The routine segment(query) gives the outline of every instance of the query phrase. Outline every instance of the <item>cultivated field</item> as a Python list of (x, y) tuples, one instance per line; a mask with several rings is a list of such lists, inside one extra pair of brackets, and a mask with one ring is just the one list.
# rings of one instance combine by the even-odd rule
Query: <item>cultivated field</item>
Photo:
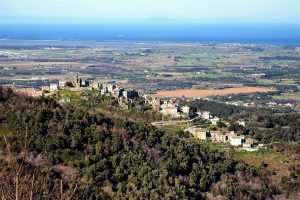
[(234, 94), (248, 93), (267, 92), (271, 92), (275, 91), (275, 90), (268, 88), (248, 87), (242, 87), (238, 88), (232, 88), (222, 89), (216, 90), (218, 89), (202, 90), (196, 90), (192, 89), (184, 90), (162, 91), (159, 91), (156, 95), (156, 96), (161, 97), (181, 97), (183, 96), (187, 98), (199, 98), (211, 96), (215, 96), (220, 95), (220, 96)]

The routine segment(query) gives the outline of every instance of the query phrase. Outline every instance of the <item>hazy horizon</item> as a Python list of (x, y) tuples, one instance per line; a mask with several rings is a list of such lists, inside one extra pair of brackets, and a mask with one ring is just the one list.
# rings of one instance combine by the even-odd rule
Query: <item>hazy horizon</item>
[(45, 0), (41, 1), (37, 0), (0, 0), (1, 9), (0, 16), (0, 23), (88, 23), (182, 23), (299, 23), (300, 19), (300, 0), (242, 0), (238, 1), (234, 0), (190, 0), (182, 1), (166, 0), (162, 1), (156, 0), (114, 0), (106, 1), (88, 0), (84, 1), (76, 0)]
[(300, 43), (300, 0), (227, 0), (190, 0), (182, 1), (166, 0), (162, 1), (156, 0), (118, 0), (104, 1), (88, 0), (84, 1), (74, 0), (0, 0), (1, 9), (0, 16), (0, 38), (22, 39), (69, 40), (134, 40), (139, 41), (214, 42), (272, 43)]

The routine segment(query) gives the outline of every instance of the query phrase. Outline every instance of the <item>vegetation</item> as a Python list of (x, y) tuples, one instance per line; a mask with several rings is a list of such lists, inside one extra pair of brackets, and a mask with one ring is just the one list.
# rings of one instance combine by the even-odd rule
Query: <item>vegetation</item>
[(243, 111), (245, 108), (229, 105), (225, 105), (222, 103), (218, 103), (213, 101), (201, 100), (195, 100), (190, 103), (190, 107), (191, 106), (196, 110), (198, 109), (204, 111), (210, 111), (213, 116), (216, 116), (227, 119), (234, 114), (237, 114)]
[[(0, 88), (0, 123), (1, 127), (0, 148), (1, 153), (0, 160), (1, 165), (0, 174), (0, 195), (6, 199), (13, 199), (16, 193), (21, 200), (30, 197), (29, 191), (33, 191), (33, 199), (58, 199), (61, 195), (65, 198), (72, 196), (72, 199), (204, 199), (209, 195), (221, 195), (230, 199), (267, 199), (282, 194), (292, 197), (296, 194), (298, 184), (294, 177), (289, 177), (282, 182), (277, 182), (272, 179), (270, 172), (261, 167), (252, 167), (243, 162), (233, 160), (226, 154), (216, 150), (212, 150), (192, 138), (163, 132), (146, 123), (140, 123), (109, 112), (105, 112), (86, 106), (74, 106), (66, 104), (61, 105), (51, 98), (45, 98), (35, 99), (16, 94), (9, 90)], [(18, 187), (15, 186), (17, 176)]]
[[(212, 101), (200, 100), (196, 100), (189, 103), (193, 108), (192, 110), (196, 111), (197, 109), (206, 111), (210, 111), (213, 116), (217, 116), (230, 121), (232, 125), (229, 128), (229, 130), (236, 131), (240, 132), (240, 134), (253, 136), (254, 137), (263, 143), (280, 142), (284, 141), (287, 142), (292, 141), (296, 142), (300, 140), (300, 113), (295, 113), (277, 114), (270, 110), (264, 109), (248, 108), (229, 105)], [(247, 121), (247, 128), (240, 126), (236, 123), (239, 119), (243, 119)]]
[(290, 162), (294, 162), (290, 159), (283, 153), (277, 152), (273, 150), (269, 149), (260, 149), (260, 150), (252, 152), (246, 151), (245, 150), (237, 151), (234, 154), (234, 158), (238, 160), (243, 160), (250, 165), (259, 166), (257, 165), (262, 165), (273, 171), (275, 171), (278, 175), (285, 176), (289, 175), (289, 171), (288, 167)]

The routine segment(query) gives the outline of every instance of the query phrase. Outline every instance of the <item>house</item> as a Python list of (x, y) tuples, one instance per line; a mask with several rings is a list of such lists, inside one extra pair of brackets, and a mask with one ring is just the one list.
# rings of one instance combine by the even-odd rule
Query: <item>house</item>
[(243, 141), (242, 137), (240, 136), (235, 136), (231, 138), (230, 143), (232, 146), (241, 146)]
[(217, 117), (213, 117), (215, 118), (210, 119), (210, 121), (212, 124), (213, 125), (217, 125), (217, 124), (220, 120), (221, 119)]
[(171, 100), (164, 100), (160, 107), (161, 110), (159, 111), (164, 115), (168, 115), (174, 118), (177, 118), (181, 116), (180, 110), (178, 106), (178, 104)]
[(110, 95), (116, 98), (118, 98), (122, 96), (124, 89), (117, 86), (118, 85), (112, 84), (103, 84), (99, 86), (101, 95), (108, 94), (106, 95)]
[(229, 141), (231, 141), (233, 137), (236, 137), (237, 135), (238, 134), (233, 131), (228, 132), (230, 133), (226, 133), (226, 137), (227, 136)]
[(39, 89), (27, 88), (26, 87), (25, 92), (28, 96), (35, 97), (39, 97), (43, 95), (43, 94), (42, 90)]
[(106, 93), (106, 88), (102, 88), (101, 90), (100, 88), (100, 94), (103, 95)]
[(217, 142), (227, 142), (228, 140), (228, 136), (224, 134), (222, 134), (222, 136), (221, 134), (217, 140), (219, 141)]
[(50, 87), (48, 86), (42, 86), (41, 88), (43, 93), (47, 93), (50, 92)]
[(100, 86), (100, 94), (103, 95), (106, 93), (107, 93), (107, 89), (106, 84), (105, 86), (104, 84)]
[(194, 127), (190, 127), (186, 130), (189, 132), (196, 138), (197, 138), (201, 140), (207, 140), (211, 139), (211, 135), (210, 132), (205, 130), (201, 128)]
[(230, 105), (239, 106), (243, 106), (244, 102), (243, 104), (243, 101), (235, 101), (233, 102), (227, 102), (224, 104)]
[(238, 120), (237, 123), (241, 126), (246, 127), (246, 122), (243, 120)]
[(162, 109), (166, 107), (178, 107), (178, 104), (176, 103), (172, 100), (164, 100), (161, 105), (161, 107)]
[(201, 113), (201, 117), (204, 119), (209, 120), (211, 116), (209, 111), (205, 111)]
[(269, 107), (274, 107), (278, 104), (275, 102), (269, 102), (265, 104)]
[(54, 83), (51, 83), (49, 88), (51, 93), (52, 92), (59, 90), (58, 89), (58, 84)]
[(139, 96), (137, 91), (129, 89), (130, 90), (124, 90), (122, 93), (122, 95), (126, 100), (135, 98)]
[(84, 80), (80, 78), (79, 77), (77, 72), (76, 76), (76, 80), (71, 80), (73, 86), (78, 87), (76, 88), (83, 87), (88, 87), (90, 83), (89, 82), (88, 80)]
[(181, 110), (183, 114), (188, 115), (190, 112), (190, 107), (188, 106), (185, 106), (181, 107)]
[(240, 135), (240, 136), (242, 140), (242, 142), (245, 142), (245, 135)]
[(226, 138), (228, 137), (225, 135), (223, 137), (223, 133), (220, 131), (210, 131), (211, 137), (212, 140), (218, 142), (224, 142), (224, 139), (226, 143), (227, 140)]
[(43, 94), (42, 90), (38, 89), (36, 90), (34, 90), (33, 94), (30, 96), (34, 97), (38, 97), (43, 96)]
[(76, 78), (77, 79), (73, 80), (73, 86), (77, 87), (77, 88), (81, 86), (81, 79), (79, 79), (79, 76), (77, 72), (76, 77)]
[(212, 140), (216, 142), (223, 142), (221, 143), (226, 142), (228, 141), (228, 136), (219, 131), (210, 131), (211, 137)]
[(102, 84), (100, 87), (100, 91), (101, 95), (103, 95), (107, 93), (108, 93), (107, 84)]
[(282, 107), (288, 107), (293, 108), (293, 105), (291, 103), (287, 103), (282, 105), (284, 106)]
[(195, 135), (195, 133), (203, 130), (202, 128), (193, 127), (189, 127), (185, 130), (187, 131), (193, 135)]
[(58, 84), (60, 88), (62, 87), (66, 87), (66, 81), (64, 80), (59, 80), (59, 84)]
[(88, 87), (89, 85), (89, 81), (80, 79), (80, 87)]
[(172, 117), (173, 118), (177, 118), (181, 116), (179, 111), (178, 107), (174, 106), (170, 107), (164, 107), (160, 112), (164, 115), (168, 115)]
[(258, 145), (258, 141), (254, 139), (250, 138), (248, 138), (245, 140), (245, 144), (244, 142), (243, 147), (246, 147), (251, 148)]
[(197, 132), (196, 134), (198, 139), (203, 140), (207, 140), (211, 139), (211, 135), (209, 131), (200, 131), (202, 132)]
[(112, 84), (107, 84), (106, 86), (107, 88), (107, 90), (110, 94), (116, 87), (116, 85)]
[(117, 99), (118, 97), (119, 99), (120, 95), (121, 97), (124, 90), (125, 89), (117, 87), (112, 90), (111, 95), (112, 96)]
[(159, 111), (160, 109), (160, 107), (162, 103), (161, 99), (156, 97), (151, 98), (148, 102), (148, 103), (152, 105), (152, 107), (155, 111)]
[(92, 89), (100, 89), (101, 87), (101, 83), (97, 81), (93, 81), (91, 84)]

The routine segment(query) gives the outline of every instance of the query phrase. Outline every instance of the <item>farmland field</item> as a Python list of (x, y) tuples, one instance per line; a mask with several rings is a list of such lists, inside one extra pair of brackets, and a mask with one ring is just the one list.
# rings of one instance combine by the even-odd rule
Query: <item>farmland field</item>
[(253, 44), (223, 44), (148, 42), (141, 43), (133, 42), (84, 43), (79, 46), (78, 42), (61, 46), (55, 46), (46, 42), (41, 46), (35, 41), (31, 41), (29, 46), (19, 45), (13, 41), (8, 45), (2, 45), (0, 40), (0, 84), (23, 88), (29, 87), (38, 88), (42, 86), (47, 86), (51, 83), (57, 83), (61, 80), (70, 80), (75, 78), (77, 74), (83, 79), (105, 83), (113, 82), (124, 88), (130, 88), (152, 96), (156, 94), (161, 97), (178, 97), (199, 98), (211, 96), (222, 102), (241, 101), (242, 95), (245, 105), (268, 107), (268, 102), (275, 103), (282, 110), (286, 110), (287, 106), (295, 110), (299, 109), (299, 76), (300, 52), (298, 47), (294, 46), (265, 45)]
[(200, 90), (189, 90), (191, 89), (186, 90), (182, 90), (164, 91), (159, 91), (156, 95), (156, 96), (163, 97), (181, 97), (183, 96), (189, 98), (199, 98), (211, 96), (215, 96), (220, 95), (220, 96), (225, 95), (236, 94), (240, 94), (244, 93), (245, 94), (249, 93), (266, 92), (271, 92), (275, 91), (275, 90), (268, 88), (248, 87), (241, 87), (239, 88), (234, 88), (220, 89)]

